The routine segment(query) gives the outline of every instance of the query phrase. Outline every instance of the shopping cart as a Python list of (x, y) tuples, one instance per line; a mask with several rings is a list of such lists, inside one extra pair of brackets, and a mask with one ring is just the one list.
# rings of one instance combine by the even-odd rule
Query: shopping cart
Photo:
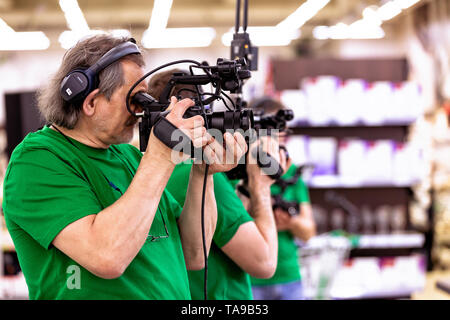
[(305, 299), (312, 299), (316, 300), (331, 299), (330, 292), (333, 282), (335, 276), (348, 258), (352, 244), (352, 239), (347, 236), (334, 232), (328, 232), (312, 238), (300, 248), (300, 253), (299, 257), (301, 266), (301, 272), (303, 288), (303, 292)]

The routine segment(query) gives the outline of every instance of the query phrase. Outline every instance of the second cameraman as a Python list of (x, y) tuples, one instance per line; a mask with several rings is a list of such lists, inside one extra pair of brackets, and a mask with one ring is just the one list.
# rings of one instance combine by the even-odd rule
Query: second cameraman
[[(274, 181), (264, 174), (256, 164), (247, 164), (247, 170), (249, 177), (249, 188), (251, 195), (250, 204), (251, 208), (250, 215), (245, 209), (242, 203), (235, 193), (225, 174), (217, 172), (214, 176), (214, 191), (216, 198), (218, 214), (216, 230), (214, 234), (209, 257), (207, 299), (234, 300), (247, 300), (252, 299), (251, 283), (249, 275), (259, 278), (270, 278), (276, 269), (277, 249), (277, 239), (275, 222), (271, 204), (270, 191), (270, 186)], [(176, 166), (168, 182), (167, 187), (181, 205), (187, 200), (187, 189), (192, 163), (184, 163)], [(149, 94), (158, 99), (173, 74), (183, 70), (171, 70), (154, 75), (149, 82)], [(188, 271), (192, 299), (204, 299), (204, 271), (200, 271)], [(174, 95), (180, 94), (182, 98), (191, 97), (195, 90), (194, 86), (182, 85), (174, 86), (172, 93)], [(265, 146), (272, 155), (279, 161), (278, 144), (273, 141), (270, 143), (266, 141)]]

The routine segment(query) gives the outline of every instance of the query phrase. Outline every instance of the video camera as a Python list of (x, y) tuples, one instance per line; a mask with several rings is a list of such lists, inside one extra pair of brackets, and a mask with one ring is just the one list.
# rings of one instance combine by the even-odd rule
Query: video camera
[[(292, 109), (280, 109), (276, 114), (266, 115), (262, 112), (254, 115), (254, 129), (256, 130), (256, 134), (266, 134), (270, 135), (272, 130), (286, 131), (287, 127), (287, 122), (293, 119), (294, 115)], [(255, 150), (253, 155), (256, 159), (259, 166), (267, 174), (275, 180), (279, 179), (283, 173), (283, 171), (280, 165), (275, 159), (265, 152), (261, 152), (257, 149), (253, 149)], [(233, 180), (238, 179), (248, 180), (245, 162), (244, 163), (240, 162), (237, 167), (227, 172), (226, 173), (229, 179)]]
[[(214, 112), (210, 109), (206, 110), (205, 106), (218, 99), (224, 99), (220, 95), (225, 95), (224, 90), (228, 91), (232, 93), (239, 92), (245, 80), (251, 77), (251, 72), (248, 70), (245, 59), (234, 60), (230, 60), (219, 58), (216, 66), (209, 66), (205, 63), (201, 64), (195, 61), (189, 60), (182, 60), (173, 62), (159, 67), (146, 74), (138, 83), (153, 73), (167, 66), (179, 63), (190, 62), (194, 64), (190, 66), (191, 74), (181, 73), (174, 73), (166, 86), (162, 92), (158, 100), (147, 93), (142, 92), (138, 92), (130, 99), (131, 92), (137, 84), (130, 89), (127, 99), (127, 107), (130, 113), (142, 118), (139, 124), (140, 149), (142, 152), (146, 150), (149, 137), (153, 127), (158, 122), (170, 112), (167, 109), (170, 103), (169, 101), (172, 90), (176, 85), (182, 84), (195, 86), (197, 97), (194, 98), (195, 105), (187, 110), (183, 117), (188, 118), (199, 114), (204, 118), (206, 129), (216, 129), (223, 133), (229, 130), (233, 130), (242, 129), (244, 132), (254, 127), (253, 111), (250, 109), (245, 109), (237, 108), (234, 104), (234, 110), (228, 107), (227, 111)], [(157, 137), (170, 147), (177, 145), (181, 141), (171, 141), (171, 133), (177, 128), (171, 128), (165, 124), (165, 128), (164, 137)], [(215, 88), (215, 93), (201, 93), (198, 86), (210, 84)], [(142, 112), (135, 114), (130, 110), (129, 102), (141, 108)], [(192, 68), (194, 67), (202, 69), (206, 74), (194, 75)], [(205, 99), (204, 96), (210, 96)]]
[(272, 206), (273, 210), (277, 209), (277, 208), (281, 209), (286, 212), (291, 216), (299, 215), (300, 211), (300, 206), (298, 202), (294, 201), (288, 201), (283, 198), (283, 195), (286, 189), (290, 186), (295, 185), (303, 174), (304, 171), (308, 169), (312, 169), (314, 166), (310, 164), (305, 164), (298, 167), (292, 177), (288, 179), (279, 179), (273, 184), (280, 188), (280, 193), (276, 195), (272, 195), (273, 202)]

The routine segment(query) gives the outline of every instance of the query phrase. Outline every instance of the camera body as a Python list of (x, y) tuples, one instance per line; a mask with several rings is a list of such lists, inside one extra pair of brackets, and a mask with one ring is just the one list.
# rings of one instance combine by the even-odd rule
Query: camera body
[(276, 196), (272, 196), (273, 201), (274, 201), (272, 205), (273, 210), (278, 209), (278, 208), (286, 212), (291, 216), (295, 216), (299, 214), (300, 210), (300, 207), (298, 202), (284, 200), (281, 195), (274, 195)]
[[(240, 91), (244, 81), (252, 76), (250, 72), (247, 68), (245, 60), (230, 60), (219, 58), (216, 66), (210, 66), (203, 64), (198, 67), (204, 70), (206, 74), (197, 75), (184, 73), (174, 73), (161, 94), (158, 100), (146, 93), (142, 92), (136, 93), (131, 99), (132, 104), (142, 109), (141, 118), (139, 125), (140, 149), (143, 153), (146, 149), (153, 126), (170, 112), (167, 109), (170, 103), (170, 96), (174, 87), (179, 84), (196, 86), (210, 84), (215, 88), (215, 93), (211, 93), (209, 98), (203, 99), (202, 94), (198, 90), (197, 97), (193, 98), (195, 105), (187, 110), (183, 116), (184, 118), (188, 118), (198, 115), (202, 116), (208, 129), (216, 129), (223, 133), (229, 130), (236, 130), (240, 129), (246, 131), (253, 128), (254, 124), (252, 110), (238, 108), (233, 110), (214, 112), (204, 107), (208, 105), (219, 97), (223, 89), (232, 93)], [(172, 132), (164, 132), (165, 138), (162, 140), (169, 141)]]
[[(236, 130), (240, 129), (246, 131), (253, 128), (253, 113), (251, 109), (246, 109), (231, 111), (209, 112), (203, 113), (201, 106), (197, 102), (194, 106), (187, 109), (182, 118), (189, 118), (198, 115), (202, 116), (205, 122), (205, 126), (209, 129), (216, 129), (223, 133), (224, 133), (228, 130)], [(161, 117), (165, 117), (170, 111), (166, 109), (170, 104), (162, 104), (147, 93), (139, 92), (133, 96), (132, 103), (141, 106), (144, 110), (145, 114), (139, 124), (140, 149), (143, 153), (146, 149), (152, 128)]]
[[(270, 135), (272, 130), (284, 131), (287, 127), (287, 122), (293, 119), (294, 115), (292, 109), (280, 109), (276, 114), (266, 115), (262, 112), (254, 115), (254, 128), (256, 131), (256, 135), (260, 135), (261, 133)], [(283, 173), (279, 163), (272, 157), (268, 154), (259, 150), (255, 149), (256, 150), (254, 155), (259, 166), (267, 174), (275, 180), (279, 179)], [(227, 172), (227, 177), (231, 180), (247, 180), (248, 178), (245, 161), (240, 163), (237, 167)], [(277, 172), (273, 173), (274, 167)]]

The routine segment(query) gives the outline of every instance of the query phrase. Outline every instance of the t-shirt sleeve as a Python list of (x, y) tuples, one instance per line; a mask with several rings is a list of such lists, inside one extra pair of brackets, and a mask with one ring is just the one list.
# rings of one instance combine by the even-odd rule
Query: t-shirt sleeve
[(218, 215), (216, 229), (213, 239), (217, 246), (221, 247), (228, 243), (235, 234), (241, 225), (248, 222), (253, 221), (253, 219), (246, 210), (238, 196), (236, 194), (232, 186), (223, 173), (218, 173), (214, 175), (214, 191), (216, 199)]
[(4, 200), (3, 207), (6, 218), (12, 221), (30, 235), (42, 246), (47, 249), (58, 233), (71, 223), (90, 214), (95, 214), (101, 211), (101, 205), (97, 200), (89, 184), (77, 174), (69, 165), (47, 150), (26, 150), (22, 149), (19, 155), (14, 158), (7, 171), (4, 182)]
[(296, 193), (297, 201), (300, 203), (309, 203), (310, 201), (310, 199), (308, 189), (304, 181), (300, 178), (297, 183), (296, 186)]

